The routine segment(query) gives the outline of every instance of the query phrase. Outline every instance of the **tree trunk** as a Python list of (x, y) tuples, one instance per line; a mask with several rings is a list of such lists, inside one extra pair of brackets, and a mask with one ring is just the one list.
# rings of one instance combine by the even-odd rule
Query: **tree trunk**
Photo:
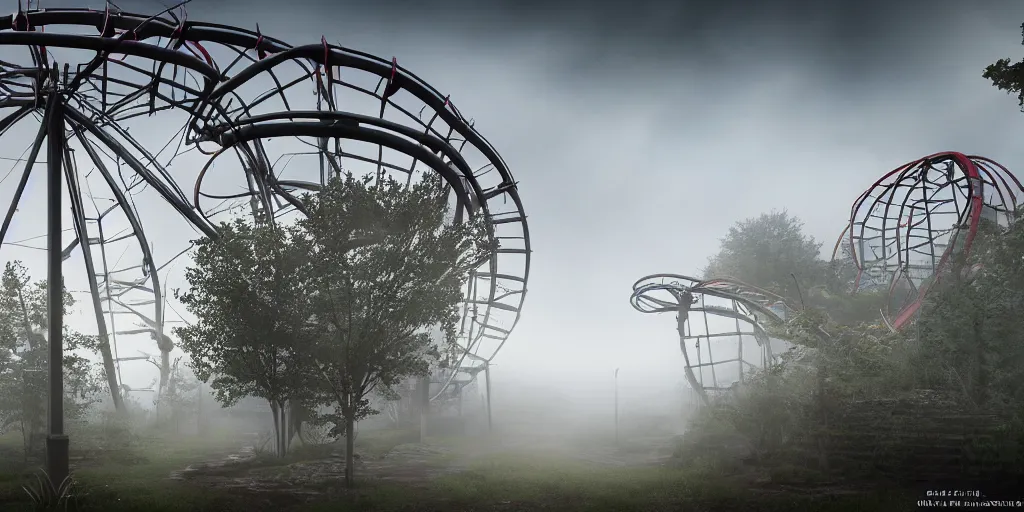
[(29, 443), (31, 433), (27, 428), (26, 422), (24, 418), (22, 418), (20, 423), (23, 437), (23, 461), (26, 465), (28, 463), (29, 459), (30, 448)]
[(160, 377), (158, 391), (160, 396), (163, 395), (169, 382), (170, 372), (170, 364), (169, 351), (161, 351)]
[(297, 402), (289, 401), (289, 408), (288, 435), (289, 444), (297, 436), (301, 437), (302, 423), (306, 418), (306, 413), (302, 405)]
[(284, 428), (282, 428), (282, 443), (283, 451), (286, 455), (290, 447), (290, 443), (292, 439), (290, 426), (291, 424), (291, 405), (290, 401), (282, 401), (280, 406), (281, 414), (281, 423)]
[(279, 410), (277, 402), (273, 400), (268, 400), (272, 411), (274, 432), (274, 445), (275, 453), (280, 456), (283, 456), (280, 447), (280, 441), (281, 437), (280, 433), (281, 427), (280, 423)]
[(348, 489), (354, 486), (354, 466), (355, 454), (354, 450), (355, 432), (355, 428), (354, 411), (347, 407), (344, 414), (346, 425), (345, 431), (346, 433), (346, 459), (345, 484)]

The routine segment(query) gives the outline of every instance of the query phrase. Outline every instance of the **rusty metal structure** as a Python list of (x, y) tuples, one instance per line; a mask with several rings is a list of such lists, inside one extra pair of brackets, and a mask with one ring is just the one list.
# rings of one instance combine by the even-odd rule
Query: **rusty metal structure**
[[(316, 192), (330, 177), (349, 172), (359, 175), (392, 176), (409, 183), (422, 173), (437, 173), (449, 184), (456, 223), (470, 216), (483, 216), (497, 248), (470, 277), (466, 286), (457, 362), (440, 379), (436, 399), (453, 386), (465, 386), (496, 356), (520, 318), (530, 267), (529, 230), (516, 182), (502, 158), (449, 98), (397, 63), (321, 40), (296, 47), (255, 30), (189, 20), (182, 4), (151, 16), (122, 12), (110, 3), (104, 10), (64, 8), (20, 10), (0, 23), (0, 147), (27, 147), (6, 176), (0, 173), (2, 198), (8, 202), (0, 229), (0, 242), (8, 249), (40, 236), (24, 228), (32, 200), (25, 195), (44, 158), (47, 226), (48, 282), (62, 282), (64, 261), (80, 255), (87, 278), (67, 287), (79, 286), (89, 296), (99, 337), (111, 347), (102, 354), (115, 401), (118, 379), (118, 344), (137, 344), (141, 334), (155, 341), (162, 358), (161, 373), (165, 381), (173, 342), (167, 335), (168, 314), (174, 309), (167, 297), (175, 262), (190, 249), (186, 240), (168, 241), (170, 229), (190, 229), (199, 237), (217, 237), (216, 223), (241, 214), (283, 221), (304, 211), (299, 194)], [(62, 436), (59, 365), (54, 364), (50, 434)], [(50, 309), (51, 360), (60, 360), (62, 316)], [(70, 209), (70, 225), (64, 225), (65, 209)]]
[(912, 161), (893, 170), (881, 177), (853, 203), (849, 223), (834, 248), (833, 260), (846, 255), (858, 269), (854, 289), (887, 288), (888, 300), (887, 309), (882, 312), (883, 319), (892, 330), (901, 330), (913, 322), (929, 290), (958, 257), (967, 257), (983, 220), (1005, 227), (1013, 222), (1024, 190), (1019, 180), (1003, 166), (987, 158), (954, 152), (942, 152)]
[(781, 352), (784, 342), (770, 338), (765, 328), (770, 324), (782, 322), (796, 310), (778, 295), (731, 279), (716, 279), (702, 280), (679, 274), (655, 274), (641, 278), (633, 286), (630, 302), (635, 309), (643, 313), (676, 313), (680, 347), (684, 360), (684, 372), (691, 389), (697, 393), (704, 404), (709, 404), (714, 395), (725, 392), (742, 383), (746, 372), (753, 368), (764, 368)]

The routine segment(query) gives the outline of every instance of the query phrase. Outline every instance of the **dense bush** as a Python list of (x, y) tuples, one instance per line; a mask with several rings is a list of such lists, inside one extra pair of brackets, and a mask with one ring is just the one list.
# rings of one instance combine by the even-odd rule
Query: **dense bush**
[[(1024, 422), (1015, 414), (1024, 404), (1024, 264), (1024, 225), (1018, 223), (1006, 229), (990, 224), (983, 226), (970, 257), (957, 260), (935, 281), (915, 326), (893, 334), (879, 319), (878, 311), (885, 307), (885, 293), (852, 294), (842, 284), (850, 272), (833, 267), (833, 273), (799, 281), (806, 291), (779, 290), (798, 295), (804, 308), (770, 333), (798, 347), (767, 368), (750, 372), (739, 387), (696, 414), (675, 455), (686, 464), (736, 471), (742, 464), (781, 467), (807, 465), (808, 459), (823, 463), (822, 469), (850, 469), (855, 459), (875, 475), (909, 473), (926, 466), (935, 474), (969, 477), (1024, 472)], [(756, 268), (760, 273), (735, 276), (752, 284), (770, 289), (786, 277), (769, 275), (772, 268), (791, 268), (762, 260), (757, 265), (733, 263), (734, 269)], [(730, 247), (730, 261), (742, 259), (742, 248)], [(799, 223), (794, 219), (771, 217), (772, 222)], [(742, 242), (756, 246), (754, 232)], [(780, 258), (794, 251), (776, 250)], [(931, 446), (932, 460), (923, 462)]]

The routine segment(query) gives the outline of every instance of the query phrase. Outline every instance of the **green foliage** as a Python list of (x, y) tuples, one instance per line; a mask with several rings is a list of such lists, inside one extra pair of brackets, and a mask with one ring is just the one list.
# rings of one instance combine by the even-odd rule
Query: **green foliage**
[(157, 408), (176, 432), (179, 428), (182, 420), (193, 418), (198, 414), (198, 388), (201, 382), (186, 366), (180, 364), (180, 357), (172, 364), (167, 385), (164, 392), (158, 396), (156, 404)]
[(708, 430), (720, 433), (733, 433), (745, 441), (756, 459), (763, 461), (778, 455), (786, 445), (787, 441), (803, 428), (808, 407), (811, 402), (814, 391), (811, 369), (797, 363), (803, 355), (802, 350), (793, 350), (783, 355), (779, 361), (764, 369), (758, 369), (748, 374), (743, 385), (734, 393), (716, 402), (713, 406), (703, 409), (697, 424)]
[(303, 444), (307, 446), (321, 446), (329, 444), (333, 442), (332, 428), (321, 424), (315, 424), (311, 423), (303, 426), (300, 434), (300, 438)]
[[(1008, 93), (1013, 93), (1017, 94), (1019, 105), (1024, 112), (1024, 61), (1020, 61), (1012, 64), (1010, 58), (1003, 58), (986, 67), (983, 73), (984, 78), (990, 80), (995, 87)], [(1024, 24), (1022, 24), (1022, 32), (1024, 32)]]
[(799, 304), (802, 291), (825, 283), (829, 270), (829, 265), (819, 258), (821, 244), (802, 232), (802, 222), (786, 212), (773, 212), (755, 218), (747, 219), (736, 224), (721, 241), (720, 252), (709, 260), (709, 265), (704, 271), (705, 277), (731, 277), (754, 286), (770, 290)]
[[(357, 179), (350, 175), (335, 178), (316, 195), (303, 197), (307, 216), (291, 227), (239, 221), (222, 225), (219, 240), (198, 240), (195, 262), (185, 275), (191, 289), (176, 296), (199, 321), (175, 330), (198, 378), (210, 382), (218, 401), (228, 406), (249, 395), (270, 400), (280, 437), (285, 429), (282, 411), (287, 400), (308, 409), (326, 405), (335, 409), (312, 418), (317, 426), (332, 424), (331, 435), (347, 435), (356, 421), (374, 412), (368, 398), (373, 392), (386, 392), (406, 377), (427, 374), (431, 359), (442, 365), (455, 356), (456, 323), (468, 273), (480, 266), (493, 251), (485, 224), (479, 215), (461, 223), (449, 223), (448, 192), (441, 178), (432, 174), (409, 187), (394, 180)], [(431, 339), (430, 329), (439, 329), (445, 340)]]
[(853, 294), (849, 291), (831, 292), (823, 287), (809, 290), (806, 305), (823, 309), (829, 316), (831, 321), (841, 325), (854, 325), (868, 323), (876, 324), (880, 322), (881, 313), (885, 308), (888, 297), (887, 290), (881, 290), (859, 291)]
[[(45, 334), (47, 326), (47, 284), (44, 279), (32, 284), (25, 268), (20, 262), (7, 262), (0, 283), (0, 430), (17, 429), (24, 434), (26, 456), (41, 449), (48, 391), (48, 345)], [(94, 349), (96, 345), (95, 337), (86, 336), (64, 327), (64, 412), (66, 421), (71, 422), (82, 418), (93, 404), (99, 402), (104, 383), (101, 367), (73, 352), (79, 349)], [(65, 314), (75, 301), (66, 290), (63, 297)]]
[(1005, 229), (986, 222), (980, 230), (970, 257), (956, 261), (927, 298), (919, 322), (919, 334), (923, 349), (934, 355), (931, 366), (932, 385), (959, 391), (975, 404), (1001, 403), (1005, 405), (1024, 404), (1024, 323), (1020, 320), (1024, 307), (1024, 262), (1019, 255), (1024, 254), (1024, 224), (1016, 223)]
[[(312, 307), (319, 330), (314, 355), (316, 370), (340, 407), (331, 419), (342, 431), (345, 420), (354, 421), (373, 413), (367, 398), (376, 388), (388, 389), (409, 376), (427, 373), (427, 354), (439, 355), (454, 346), (459, 304), (467, 274), (478, 266), (490, 252), (485, 225), (478, 216), (462, 224), (445, 222), (449, 216), (446, 188), (439, 177), (431, 175), (407, 188), (392, 178), (375, 182), (370, 176), (359, 180), (350, 175), (332, 180), (317, 196), (305, 198), (309, 217), (300, 221), (302, 252), (311, 256), (307, 271), (313, 296)], [(447, 343), (439, 347), (426, 331), (438, 326)]]
[(833, 262), (820, 259), (821, 244), (802, 232), (802, 221), (783, 212), (771, 212), (736, 224), (721, 241), (720, 252), (710, 259), (708, 267), (704, 271), (704, 277), (729, 277), (783, 296), (793, 305), (822, 309), (832, 322), (843, 325), (879, 322), (881, 312), (886, 306), (888, 295), (885, 291), (852, 292), (857, 274), (856, 266), (848, 251), (843, 250)]
[(198, 318), (193, 324), (173, 329), (180, 346), (190, 356), (189, 365), (198, 378), (209, 383), (218, 401), (227, 407), (248, 396), (259, 397), (278, 404), (305, 391), (305, 376), (300, 365), (309, 315), (308, 298), (302, 268), (307, 259), (291, 241), (296, 236), (294, 230), (238, 220), (232, 224), (221, 224), (219, 239), (197, 239), (193, 266), (187, 270), (188, 292), (175, 294), (189, 312)]
[(30, 499), (34, 510), (42, 511), (57, 510), (74, 510), (77, 502), (77, 485), (70, 474), (59, 484), (55, 484), (45, 472), (41, 470), (34, 474), (35, 480), (34, 485), (25, 486), (21, 487)]
[[(1020, 320), (1024, 305), (1024, 262), (1020, 256), (1024, 247), (1024, 229), (1018, 221), (1005, 231), (993, 225), (983, 226), (970, 260), (956, 264), (955, 275), (945, 283), (943, 293), (930, 300), (923, 317), (928, 318), (926, 339), (934, 350), (944, 353), (951, 361), (945, 365), (946, 373), (954, 376), (975, 401), (991, 401), (1017, 405), (1024, 404), (1024, 342), (1024, 323)], [(983, 76), (997, 88), (1017, 95), (1019, 105), (1024, 112), (1024, 61), (1013, 63), (1005, 57), (986, 67)], [(1018, 211), (1015, 218), (1020, 218), (1022, 212)]]
[[(853, 449), (860, 438), (886, 444), (874, 457), (873, 463), (914, 464), (900, 459), (931, 437), (928, 428), (947, 428), (941, 424), (917, 428), (912, 418), (897, 422), (889, 409), (902, 402), (928, 414), (942, 414), (949, 407), (963, 408), (955, 420), (981, 432), (990, 427), (988, 414), (1020, 409), (1024, 402), (1024, 277), (1024, 225), (1017, 223), (1005, 228), (983, 220), (969, 257), (954, 260), (948, 270), (935, 277), (915, 326), (895, 334), (877, 320), (888, 299), (888, 291), (848, 293), (855, 273), (848, 257), (804, 276), (818, 276), (800, 282), (804, 307), (781, 324), (766, 326), (771, 335), (791, 342), (798, 346), (777, 365), (749, 374), (745, 383), (698, 414), (678, 455), (700, 461), (717, 456), (718, 467), (730, 467), (727, 447), (742, 439), (756, 459), (781, 464), (804, 464), (816, 449), (819, 461), (827, 463), (831, 441)], [(734, 277), (794, 297), (780, 285), (790, 268), (786, 260), (802, 246), (796, 242), (783, 249), (769, 238), (783, 232), (748, 221), (731, 231), (710, 271), (731, 266)], [(997, 471), (1022, 471), (1013, 461), (1024, 445), (1019, 420), (1008, 421), (1006, 432), (994, 437), (971, 437), (965, 464), (999, 465)], [(888, 434), (866, 425), (849, 426), (837, 420), (856, 406), (865, 415), (854, 420), (868, 422), (889, 417)], [(958, 397), (941, 404), (927, 400), (927, 396)], [(762, 216), (764, 225), (771, 220), (787, 225), (786, 218)], [(820, 269), (810, 265), (810, 255), (803, 260), (809, 268)], [(748, 247), (751, 256), (743, 256), (742, 247)]]

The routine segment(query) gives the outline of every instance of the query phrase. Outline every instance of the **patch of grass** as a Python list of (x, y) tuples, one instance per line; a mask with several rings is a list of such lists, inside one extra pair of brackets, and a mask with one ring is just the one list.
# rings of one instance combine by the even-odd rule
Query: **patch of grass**
[(552, 510), (567, 511), (732, 510), (773, 510), (872, 511), (907, 510), (915, 505), (912, 496), (890, 492), (843, 497), (786, 495), (772, 495), (737, 486), (735, 482), (689, 470), (661, 468), (614, 468), (527, 454), (503, 454), (483, 458), (467, 470), (412, 489), (395, 485), (365, 484), (356, 495), (332, 502), (311, 504), (302, 510), (430, 511), (453, 510), (504, 511)]
[[(364, 457), (377, 458), (386, 454), (398, 445), (419, 442), (419, 431), (415, 429), (385, 429), (383, 430), (372, 430), (359, 432), (355, 440), (356, 448), (356, 452)], [(345, 443), (342, 439), (341, 443)]]
[[(319, 487), (321, 496), (301, 496), (273, 491), (229, 490), (191, 482), (168, 480), (170, 472), (200, 461), (210, 460), (239, 446), (227, 439), (177, 440), (165, 437), (141, 436), (136, 449), (145, 456), (130, 465), (103, 459), (103, 452), (93, 452), (90, 462), (74, 473), (79, 485), (77, 511), (190, 511), (284, 511), (288, 510), (335, 511), (521, 511), (544, 510), (572, 511), (725, 510), (776, 510), (871, 511), (906, 510), (914, 505), (916, 496), (890, 492), (845, 496), (807, 496), (793, 493), (769, 494), (751, 488), (745, 483), (714, 472), (691, 468), (643, 467), (612, 467), (566, 460), (547, 453), (497, 453), (476, 458), (464, 471), (414, 485), (357, 478), (357, 489), (345, 490), (341, 481)], [(417, 440), (413, 431), (366, 431), (359, 436), (359, 452), (365, 457), (377, 456), (398, 445)], [(20, 487), (25, 481), (24, 474), (0, 474), (0, 511), (31, 510), (31, 504)], [(273, 472), (294, 461), (318, 455), (298, 447), (288, 459), (261, 459), (262, 471)]]
[[(184, 468), (191, 463), (209, 459), (238, 449), (240, 444), (225, 436), (212, 435), (200, 438), (177, 438), (170, 436), (142, 436), (129, 448), (102, 448), (91, 442), (94, 436), (85, 435), (71, 439), (71, 457), (80, 466), (73, 471), (77, 484), (78, 510), (151, 510), (152, 504), (159, 504), (159, 510), (185, 510), (204, 509), (206, 503), (217, 506), (216, 510), (247, 510), (242, 503), (234, 509), (220, 496), (210, 496), (208, 492), (169, 480), (171, 471)], [(31, 503), (21, 487), (32, 482), (32, 476), (41, 461), (35, 461), (27, 466), (23, 464), (20, 445), (11, 451), (2, 446), (4, 456), (10, 455), (17, 463), (0, 469), (0, 510), (31, 509)]]

